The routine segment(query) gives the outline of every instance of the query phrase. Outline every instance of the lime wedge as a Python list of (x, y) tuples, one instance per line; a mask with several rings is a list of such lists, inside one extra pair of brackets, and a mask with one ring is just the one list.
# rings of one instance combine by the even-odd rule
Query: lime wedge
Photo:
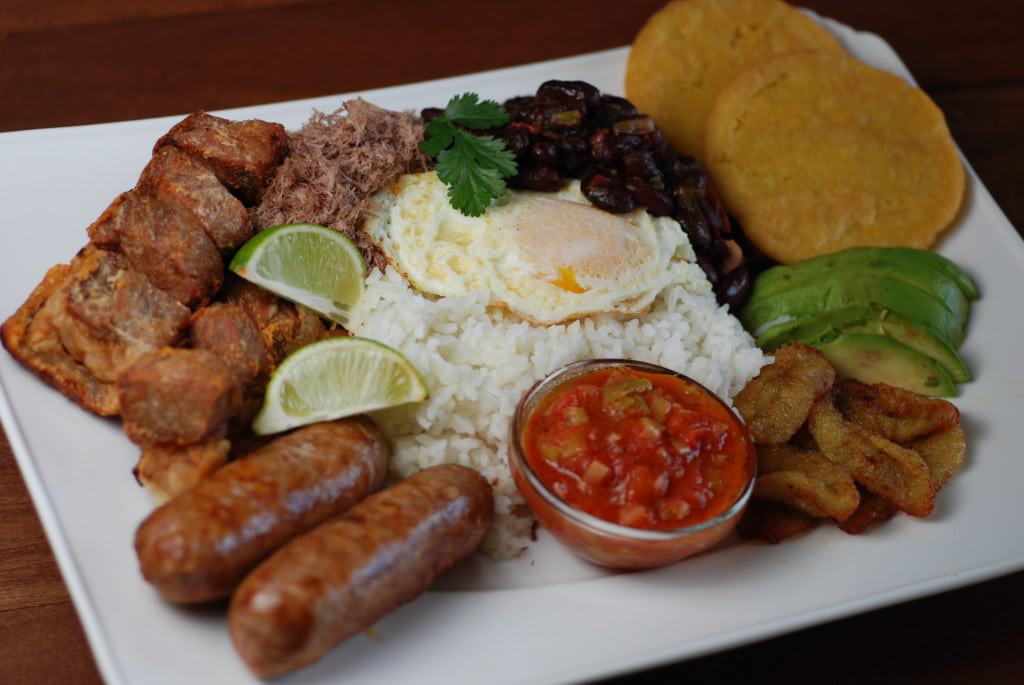
[(263, 406), (252, 425), (257, 434), (271, 434), (299, 426), (363, 413), (426, 399), (428, 395), (426, 383), (414, 366), (400, 353), (381, 343), (359, 337), (337, 337), (317, 342), (299, 349), (284, 360), (274, 373), (268, 385)]
[(243, 278), (286, 299), (307, 306), (325, 317), (344, 324), (347, 320), (347, 313), (362, 295), (366, 270), (365, 262), (357, 247), (346, 237), (333, 229), (311, 224), (287, 224), (262, 231), (244, 244), (232, 259), (229, 268)]

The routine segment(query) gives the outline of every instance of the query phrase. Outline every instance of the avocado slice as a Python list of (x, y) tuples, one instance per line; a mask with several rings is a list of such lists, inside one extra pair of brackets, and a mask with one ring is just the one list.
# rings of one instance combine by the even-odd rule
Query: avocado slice
[(979, 299), (980, 293), (972, 278), (962, 269), (952, 261), (938, 253), (908, 248), (889, 248), (913, 252), (917, 258), (928, 263), (935, 269), (944, 273), (958, 284), (962, 291), (969, 300)]
[(866, 278), (884, 276), (913, 285), (927, 292), (944, 305), (962, 323), (966, 323), (969, 307), (968, 299), (957, 281), (949, 276), (946, 272), (935, 268), (930, 260), (922, 257), (923, 252), (906, 248), (854, 248), (814, 258), (789, 266), (775, 267), (764, 272), (755, 282), (751, 298), (776, 296), (792, 289), (814, 283), (821, 283), (837, 275)]
[(863, 333), (844, 333), (827, 343), (817, 346), (829, 359), (841, 376), (854, 378), (866, 383), (885, 383), (925, 395), (947, 397), (956, 396), (956, 385), (948, 373), (933, 359), (905, 345), (882, 335)]
[(971, 380), (966, 366), (955, 350), (931, 333), (896, 313), (875, 305), (858, 305), (829, 311), (816, 316), (794, 320), (771, 327), (757, 339), (757, 346), (767, 350), (775, 349), (789, 342), (797, 342), (814, 346), (829, 342), (844, 333), (869, 333), (886, 336), (932, 358), (942, 366), (957, 384)]
[(944, 305), (926, 292), (902, 281), (883, 276), (867, 278), (837, 273), (820, 283), (811, 283), (790, 289), (771, 297), (751, 297), (740, 312), (740, 319), (749, 331), (758, 333), (760, 329), (783, 318), (797, 319), (819, 315), (830, 310), (866, 304), (874, 304), (894, 312), (931, 333), (955, 349), (961, 344), (964, 335), (963, 325)]

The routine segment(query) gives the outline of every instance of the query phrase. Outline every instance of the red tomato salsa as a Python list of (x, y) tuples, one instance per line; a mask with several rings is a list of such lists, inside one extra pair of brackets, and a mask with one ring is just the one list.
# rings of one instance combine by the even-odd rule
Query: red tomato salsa
[(678, 377), (625, 368), (601, 369), (572, 379), (550, 392), (529, 416), (522, 439), (527, 462), (546, 487), (571, 506), (602, 519), (630, 527), (657, 530), (671, 530), (696, 524), (717, 516), (735, 502), (746, 483), (750, 445), (740, 421), (706, 389)]

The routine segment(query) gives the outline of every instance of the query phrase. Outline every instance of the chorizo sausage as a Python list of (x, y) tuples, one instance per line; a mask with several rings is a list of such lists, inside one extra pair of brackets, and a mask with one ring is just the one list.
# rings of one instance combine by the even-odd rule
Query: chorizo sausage
[(140, 526), (135, 536), (135, 546), (143, 576), (168, 600), (179, 603), (198, 603), (227, 597), (244, 575), (278, 546), (332, 516), (346, 510), (380, 487), (386, 475), (389, 447), (385, 438), (368, 419), (348, 419), (308, 426), (277, 439), (249, 455), (218, 470), (194, 487), (154, 511)]
[(422, 470), (407, 479), (372, 496), (343, 515), (325, 523), (285, 545), (248, 575), (233, 596), (229, 611), (229, 629), (237, 651), (252, 671), (260, 677), (275, 677), (317, 661), (334, 646), (425, 591), (441, 573), (474, 551), (482, 540), (493, 518), (493, 496), (488, 482), (474, 470), (457, 465), (442, 465)]

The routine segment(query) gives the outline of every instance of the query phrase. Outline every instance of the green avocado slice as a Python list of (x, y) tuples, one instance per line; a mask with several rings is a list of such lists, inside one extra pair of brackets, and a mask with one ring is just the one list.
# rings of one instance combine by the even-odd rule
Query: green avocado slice
[(829, 359), (841, 376), (854, 378), (866, 383), (884, 383), (929, 396), (951, 397), (956, 395), (956, 385), (948, 373), (933, 359), (905, 345), (882, 335), (859, 333), (844, 333), (828, 343), (817, 346)]
[(764, 272), (755, 282), (751, 298), (777, 296), (796, 288), (816, 283), (821, 284), (836, 276), (867, 278), (883, 276), (915, 286), (925, 291), (945, 306), (962, 324), (966, 323), (969, 307), (968, 298), (957, 281), (944, 271), (936, 268), (930, 259), (924, 257), (925, 252), (906, 248), (854, 248), (811, 259), (789, 266), (775, 267)]
[(940, 302), (923, 290), (907, 283), (884, 276), (867, 278), (855, 276), (834, 275), (824, 282), (802, 285), (770, 297), (751, 297), (741, 311), (739, 317), (748, 330), (757, 333), (766, 326), (784, 318), (796, 319), (820, 315), (831, 310), (867, 304), (876, 305), (894, 312), (931, 333), (955, 349), (961, 344), (964, 332), (963, 324)]
[(844, 333), (868, 333), (886, 336), (936, 360), (957, 384), (971, 380), (967, 367), (954, 349), (931, 333), (903, 317), (881, 307), (869, 305), (859, 305), (829, 311), (817, 316), (794, 320), (771, 327), (757, 339), (757, 346), (770, 351), (790, 342), (797, 342), (813, 346), (829, 342)]

